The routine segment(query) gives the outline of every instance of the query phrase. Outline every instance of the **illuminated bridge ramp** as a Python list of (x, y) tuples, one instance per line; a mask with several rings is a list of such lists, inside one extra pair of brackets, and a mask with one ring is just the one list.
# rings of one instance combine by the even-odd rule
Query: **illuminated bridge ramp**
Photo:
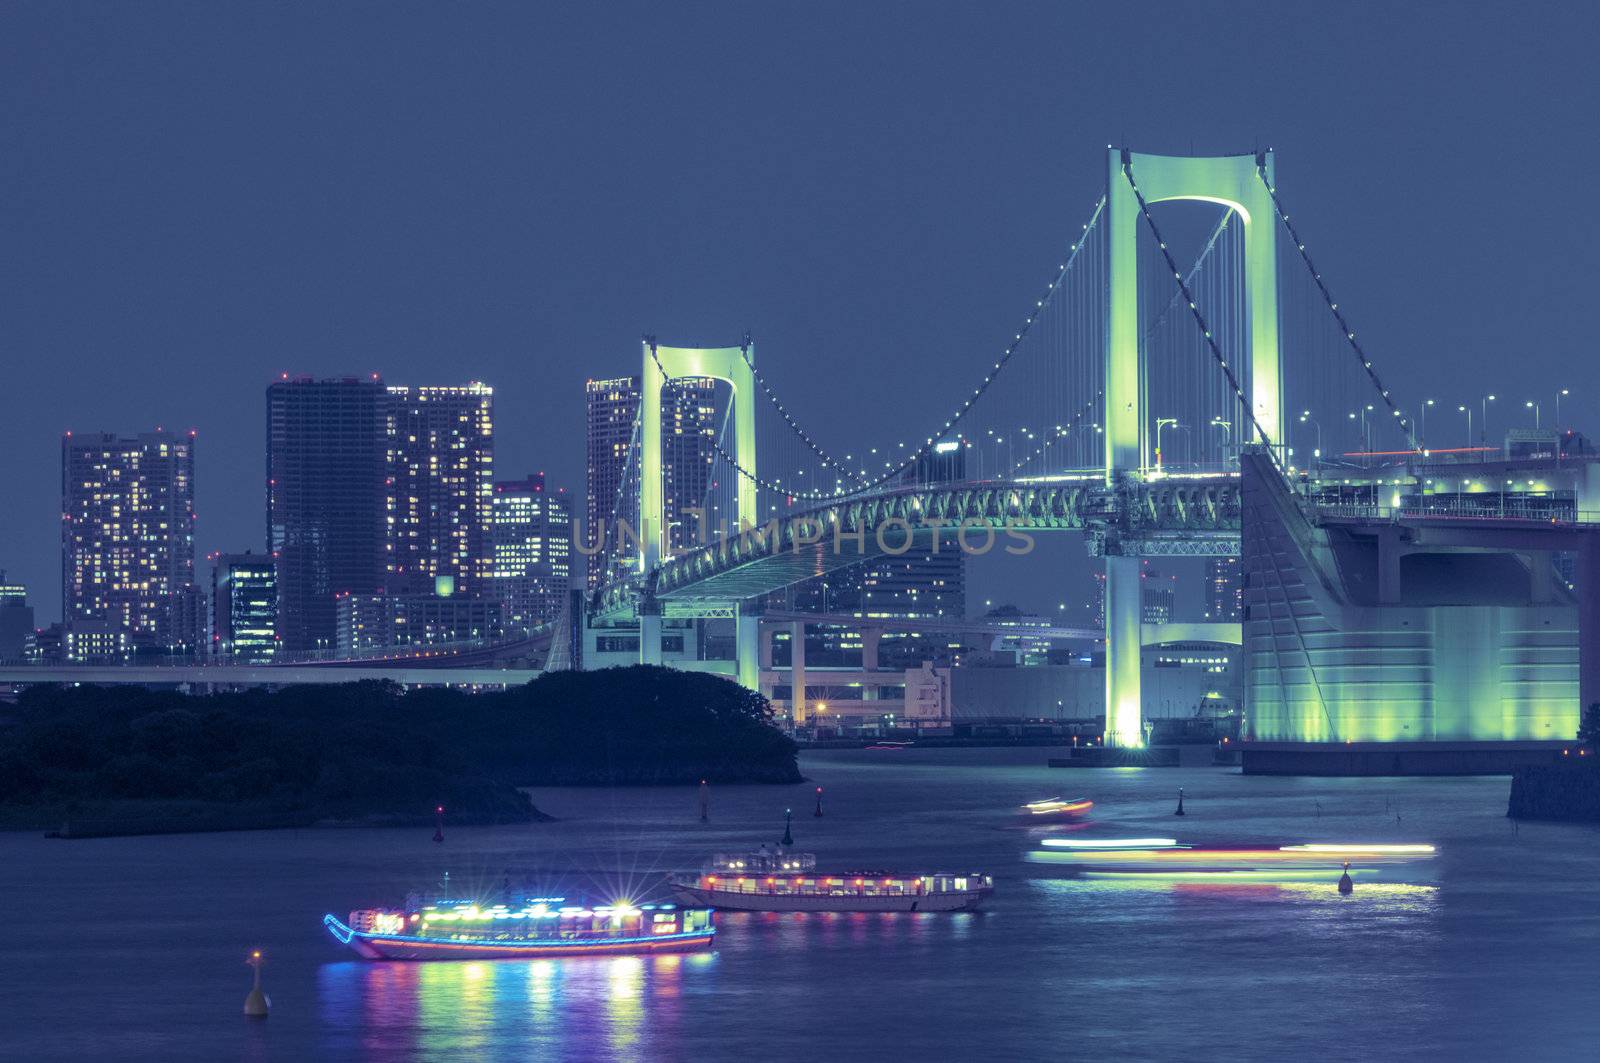
[[(655, 571), (653, 597), (668, 601), (734, 601), (750, 599), (856, 563), (910, 550), (929, 550), (937, 533), (942, 549), (978, 551), (1027, 550), (1026, 534), (1066, 531), (1087, 532), (1139, 540), (1143, 551), (1159, 541), (1171, 542), (1174, 552), (1228, 554), (1238, 552), (1239, 484), (1229, 477), (1194, 481), (1173, 480), (1111, 489), (1095, 484), (960, 483), (902, 489), (821, 505), (694, 549), (667, 560)], [(630, 605), (645, 591), (642, 583), (611, 586), (602, 594), (600, 612), (614, 612)]]
[(1263, 454), (1246, 452), (1242, 461), (1247, 737), (1268, 743), (1513, 742), (1570, 740), (1577, 730), (1579, 702), (1597, 701), (1594, 603), (1579, 603), (1554, 576), (1551, 558), (1560, 550), (1580, 553), (1580, 580), (1595, 569), (1597, 530), (1554, 521), (1321, 515), (1290, 493)]

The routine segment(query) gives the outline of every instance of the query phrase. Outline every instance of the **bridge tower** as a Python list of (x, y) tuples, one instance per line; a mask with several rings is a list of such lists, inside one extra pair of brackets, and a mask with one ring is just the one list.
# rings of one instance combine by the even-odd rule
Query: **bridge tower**
[[(1147, 204), (1175, 200), (1199, 200), (1228, 206), (1239, 215), (1245, 229), (1245, 303), (1249, 334), (1248, 353), (1249, 403), (1259, 432), (1252, 428), (1251, 441), (1279, 447), (1284, 439), (1280, 355), (1274, 203), (1262, 178), (1275, 180), (1272, 153), (1208, 157), (1153, 156), (1111, 147), (1108, 154), (1107, 209), (1109, 268), (1105, 362), (1105, 482), (1113, 490), (1143, 477), (1149, 414), (1141, 405), (1145, 391), (1139, 347), (1141, 325), (1138, 319), (1137, 233), (1145, 224), (1134, 181)], [(1132, 748), (1143, 745), (1140, 691), (1142, 599), (1139, 557), (1135, 548), (1126, 554), (1107, 537), (1105, 597), (1107, 745)]]
[[(684, 348), (661, 346), (650, 336), (643, 341), (641, 382), (639, 510), (640, 572), (648, 574), (670, 555), (669, 522), (662, 482), (662, 390), (670, 377), (710, 378), (726, 382), (731, 387), (734, 434), (732, 457), (744, 472), (737, 477), (735, 527), (758, 520), (756, 509), (755, 384), (753, 368), (753, 345), (747, 338), (741, 346), (718, 348)], [(759, 682), (759, 618), (741, 607), (736, 623), (736, 660), (739, 683), (755, 690)], [(654, 603), (646, 603), (639, 616), (641, 663), (660, 664), (661, 616)]]

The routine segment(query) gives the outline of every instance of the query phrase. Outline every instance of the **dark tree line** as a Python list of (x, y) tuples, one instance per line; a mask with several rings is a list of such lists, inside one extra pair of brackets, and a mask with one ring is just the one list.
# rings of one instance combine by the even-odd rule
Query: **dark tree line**
[(636, 666), (589, 673), (552, 673), (516, 690), (477, 695), (441, 688), (406, 691), (388, 683), (370, 682), (198, 696), (136, 688), (31, 688), (22, 695), (12, 722), (0, 727), (0, 802), (8, 805), (96, 801), (195, 801), (314, 811), (321, 817), (425, 816), (440, 802), (460, 821), (499, 822), (526, 820), (537, 814), (518, 786), (719, 781), (798, 782), (794, 744), (772, 725), (766, 699), (716, 676)]

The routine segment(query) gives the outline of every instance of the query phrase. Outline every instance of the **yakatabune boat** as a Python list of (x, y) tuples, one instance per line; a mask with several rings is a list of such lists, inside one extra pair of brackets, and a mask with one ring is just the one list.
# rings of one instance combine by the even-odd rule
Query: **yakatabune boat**
[(850, 871), (828, 874), (817, 874), (814, 854), (789, 852), (781, 849), (741, 854), (716, 854), (699, 873), (676, 873), (669, 878), (675, 894), (685, 904), (708, 905), (718, 909), (783, 912), (810, 911), (859, 912), (943, 912), (975, 909), (993, 890), (993, 877), (979, 874), (909, 874), (878, 871)]
[(350, 912), (348, 925), (330, 913), (322, 920), (332, 936), (368, 960), (431, 960), (520, 958), (692, 950), (710, 947), (715, 933), (713, 913), (708, 908), (626, 903), (591, 907), (564, 904), (564, 898), (528, 898), (517, 908), (502, 903), (484, 907), (468, 901), (443, 900), (432, 904), (409, 904), (403, 909), (363, 909)]

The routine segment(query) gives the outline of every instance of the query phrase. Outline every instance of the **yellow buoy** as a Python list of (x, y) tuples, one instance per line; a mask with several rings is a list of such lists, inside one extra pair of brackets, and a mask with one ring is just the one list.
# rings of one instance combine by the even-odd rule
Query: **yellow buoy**
[(258, 950), (253, 950), (247, 962), (254, 970), (253, 986), (244, 1003), (243, 1013), (249, 1018), (268, 1018), (271, 1003), (269, 998), (262, 989), (261, 980), (262, 953)]

